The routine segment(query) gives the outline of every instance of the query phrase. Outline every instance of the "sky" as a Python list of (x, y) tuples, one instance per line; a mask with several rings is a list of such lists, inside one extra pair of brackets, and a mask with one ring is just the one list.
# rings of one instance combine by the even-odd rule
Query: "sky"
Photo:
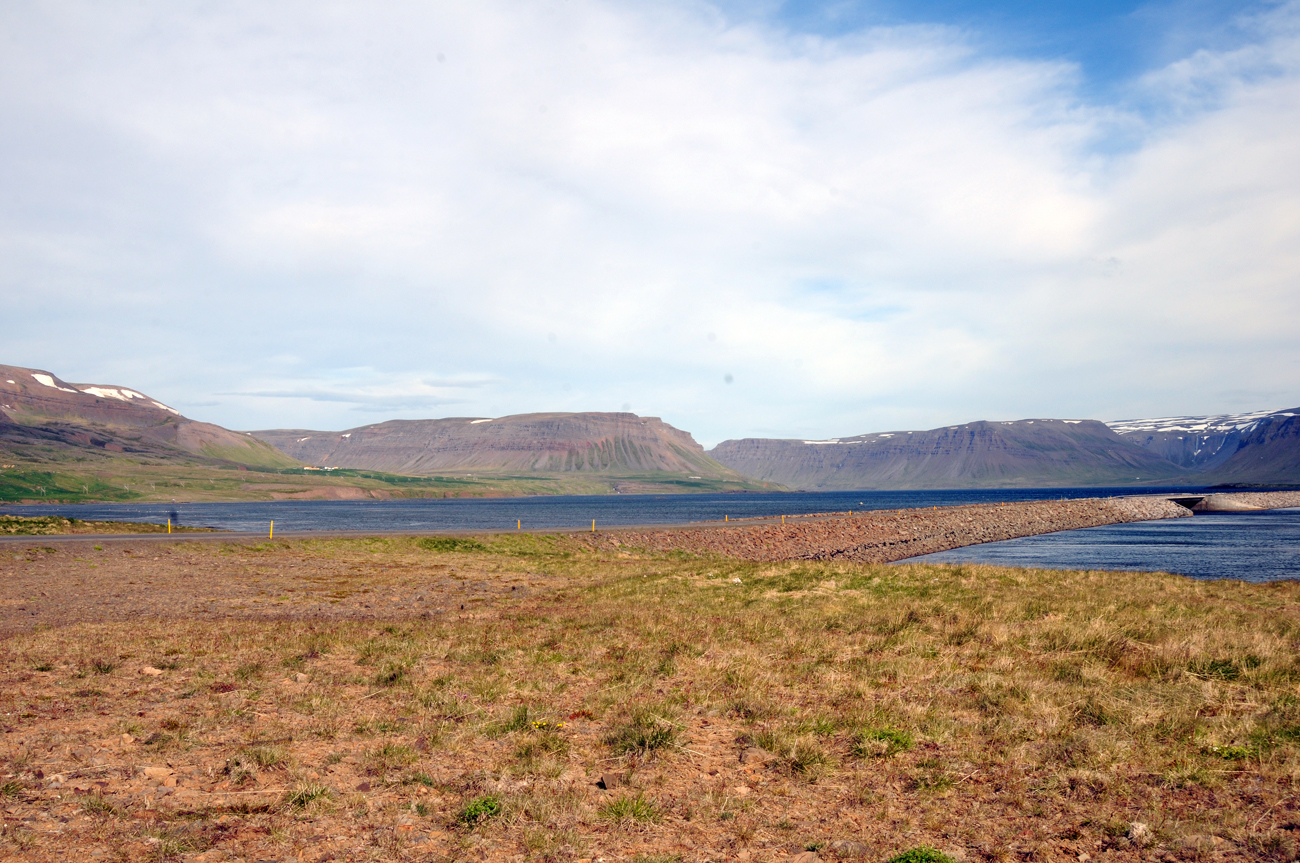
[(1300, 406), (1300, 2), (856, 2), (540, 0), (533, 2), (11, 2), (0, 4), (0, 363), (46, 369), (71, 382), (129, 385), (202, 420), (234, 428), (344, 429), (389, 419), (622, 409), (667, 420), (707, 446), (740, 436), (817, 438), (1029, 417), (1120, 419)]

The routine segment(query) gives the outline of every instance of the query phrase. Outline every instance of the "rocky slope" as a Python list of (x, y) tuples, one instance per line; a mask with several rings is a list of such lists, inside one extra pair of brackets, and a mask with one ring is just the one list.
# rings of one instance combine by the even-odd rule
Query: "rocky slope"
[(690, 435), (654, 417), (642, 417), (629, 413), (542, 413), (491, 418), (455, 418), (424, 420), (397, 420), (335, 432), (278, 429), (253, 432), (289, 456), (312, 465), (360, 468), (414, 475), (428, 475), (461, 471), (557, 474), (575, 472), (625, 476), (667, 474), (740, 481), (744, 478), (708, 456)]
[[(1201, 472), (1211, 472), (1237, 455), (1239, 450), (1267, 443), (1268, 432), (1262, 437), (1254, 433), (1261, 428), (1272, 428), (1276, 432), (1290, 419), (1300, 415), (1300, 407), (1288, 410), (1216, 415), (1170, 417), (1113, 421), (1106, 424), (1127, 441), (1156, 453), (1178, 465)], [(1264, 454), (1263, 460), (1271, 462), (1272, 458)], [(1252, 462), (1261, 458), (1247, 458)]]
[(67, 457), (127, 453), (163, 460), (188, 457), (270, 467), (292, 467), (297, 463), (258, 439), (214, 425), (190, 420), (168, 405), (130, 388), (114, 385), (69, 383), (47, 371), (0, 364), (0, 447), (20, 459), (23, 455), (57, 461)]
[(978, 422), (923, 431), (886, 432), (820, 441), (751, 439), (725, 441), (709, 452), (717, 461), (741, 473), (794, 488), (816, 490), (1122, 485), (1151, 481), (1182, 481), (1189, 471), (1156, 453), (1130, 444), (1103, 423), (1091, 420), (1036, 419), (1007, 422)]
[(1204, 474), (1206, 483), (1269, 485), (1274, 484), (1300, 485), (1300, 408), (1287, 412), (1278, 412), (1260, 419), (1247, 428), (1236, 431), (1236, 449), (1231, 456)]

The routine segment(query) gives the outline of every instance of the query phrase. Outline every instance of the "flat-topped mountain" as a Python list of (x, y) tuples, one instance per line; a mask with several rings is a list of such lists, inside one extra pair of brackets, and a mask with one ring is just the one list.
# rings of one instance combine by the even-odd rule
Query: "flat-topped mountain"
[(47, 371), (0, 364), (0, 447), (17, 455), (45, 453), (56, 460), (79, 450), (83, 454), (129, 453), (163, 460), (183, 456), (271, 467), (291, 467), (297, 463), (260, 440), (211, 424), (190, 420), (162, 402), (130, 388), (117, 385), (70, 383)]
[(726, 440), (709, 452), (720, 463), (751, 476), (806, 490), (893, 489), (985, 487), (1039, 487), (1131, 484), (1156, 480), (1179, 481), (1190, 472), (1157, 454), (1132, 445), (1098, 420), (1034, 419), (1004, 422), (975, 422), (922, 431), (896, 431), (817, 441), (768, 439)]
[(640, 417), (633, 413), (540, 413), (491, 418), (464, 417), (426, 420), (396, 420), (335, 432), (283, 429), (253, 431), (254, 435), (273, 444), (286, 455), (312, 465), (371, 469), (411, 475), (427, 475), (465, 471), (556, 474), (575, 472), (611, 475), (683, 474), (687, 477), (739, 481), (745, 478), (709, 457), (691, 435), (654, 417)]
[(1107, 425), (1126, 440), (1160, 455), (1174, 463), (1194, 470), (1217, 482), (1260, 483), (1300, 482), (1300, 408), (1260, 412), (1112, 421)]

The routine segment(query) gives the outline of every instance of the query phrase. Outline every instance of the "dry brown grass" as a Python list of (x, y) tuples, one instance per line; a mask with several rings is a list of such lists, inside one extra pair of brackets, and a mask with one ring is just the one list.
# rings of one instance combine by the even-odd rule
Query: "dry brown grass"
[[(426, 620), (164, 620), (87, 624), (20, 634), (0, 642), (6, 822), (0, 856), (41, 861), (96, 847), (123, 859), (193, 855), (327, 859), (714, 859), (782, 860), (805, 848), (883, 861), (912, 847), (931, 846), (959, 859), (1294, 859), (1300, 736), (1300, 587), (1193, 581), (1159, 574), (1024, 571), (982, 567), (756, 564), (668, 555), (592, 554), (570, 539), (486, 539), (483, 551), (432, 552), (402, 539), (366, 546), (377, 567), (427, 554), (504, 578), (541, 572), (560, 587)], [(354, 553), (360, 540), (209, 552), (271, 557)], [(160, 769), (174, 771), (175, 790), (158, 793)], [(171, 663), (154, 678), (139, 669)]]

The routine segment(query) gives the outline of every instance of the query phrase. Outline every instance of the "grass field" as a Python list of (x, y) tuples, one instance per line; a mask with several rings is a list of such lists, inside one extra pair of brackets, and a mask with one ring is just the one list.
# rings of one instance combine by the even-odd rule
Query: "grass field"
[[(1300, 586), (1195, 581), (1161, 574), (1034, 571), (978, 567), (742, 563), (718, 558), (590, 551), (581, 537), (371, 539), (82, 551), (75, 562), (35, 548), (3, 562), (5, 614), (75, 566), (161, 578), (159, 556), (182, 558), (184, 573), (277, 574), (258, 618), (162, 615), (22, 631), (0, 642), (4, 821), (0, 857), (47, 861), (101, 850), (103, 859), (502, 860), (787, 860), (799, 854), (866, 860), (1294, 860), (1300, 819)], [(491, 590), (441, 603), (420, 593), (434, 574)], [(355, 602), (353, 617), (329, 620), (308, 611), (320, 596)]]

